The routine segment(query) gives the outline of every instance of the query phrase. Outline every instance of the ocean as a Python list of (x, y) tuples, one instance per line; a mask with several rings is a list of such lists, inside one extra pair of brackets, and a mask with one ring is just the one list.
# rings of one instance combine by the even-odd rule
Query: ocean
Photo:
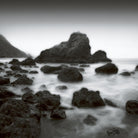
[[(105, 63), (88, 64), (91, 66), (83, 68), (86, 70), (83, 72), (81, 72), (83, 76), (83, 81), (76, 83), (66, 83), (62, 82), (57, 79), (57, 74), (45, 74), (39, 70), (44, 64), (37, 64), (38, 68), (28, 68), (28, 70), (36, 70), (40, 73), (36, 74), (28, 74), (28, 77), (33, 78), (34, 82), (30, 87), (35, 93), (43, 89), (39, 87), (42, 85), (46, 85), (45, 89), (49, 90), (53, 94), (57, 94), (61, 96), (61, 105), (68, 107), (73, 107), (73, 110), (66, 110), (67, 119), (63, 120), (51, 120), (44, 118), (41, 119), (41, 133), (40, 138), (99, 138), (103, 138), (110, 137), (106, 133), (108, 128), (119, 128), (121, 133), (119, 136), (114, 135), (113, 137), (132, 138), (138, 138), (138, 119), (130, 116), (126, 115), (125, 105), (128, 100), (138, 100), (138, 72), (136, 72), (130, 76), (123, 76), (119, 74), (124, 71), (128, 71), (133, 72), (135, 68), (138, 63), (138, 59), (113, 59), (113, 63), (116, 64), (119, 70), (118, 74), (112, 75), (97, 75), (95, 72), (95, 68), (105, 64)], [(107, 106), (98, 108), (79, 108), (72, 106), (71, 101), (72, 103), (72, 96), (74, 92), (79, 90), (84, 87), (90, 90), (96, 90), (100, 91), (100, 94), (103, 99), (105, 98), (110, 100), (118, 106), (116, 107)], [(98, 119), (96, 125), (92, 126), (84, 124), (83, 120), (88, 115), (92, 115)], [(21, 89), (27, 86), (19, 86), (17, 87), (9, 87), (9, 89), (18, 94), (23, 94)], [(67, 90), (60, 90), (56, 87), (63, 85), (67, 86)], [(0, 59), (0, 62), (8, 62), (12, 59)], [(57, 66), (62, 64), (47, 64), (51, 66)], [(11, 81), (13, 81), (16, 79), (14, 77), (10, 77)], [(74, 65), (74, 67), (79, 67), (79, 63), (78, 65)], [(71, 66), (73, 65), (67, 64), (65, 64)], [(21, 60), (23, 59), (18, 59)]]

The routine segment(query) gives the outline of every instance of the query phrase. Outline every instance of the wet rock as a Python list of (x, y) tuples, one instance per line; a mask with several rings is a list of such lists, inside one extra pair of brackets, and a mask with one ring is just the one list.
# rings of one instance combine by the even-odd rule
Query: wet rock
[(55, 74), (60, 73), (58, 72), (62, 70), (62, 66), (55, 66), (57, 67), (51, 66), (46, 65), (42, 67), (41, 66), (41, 71), (44, 73), (51, 74), (49, 73)]
[(20, 61), (17, 59), (13, 59), (8, 63), (11, 64), (16, 65), (20, 65)]
[(38, 105), (36, 106), (41, 110), (52, 110), (59, 107), (60, 103), (60, 97), (61, 96), (52, 94), (48, 91), (40, 91), (35, 94), (37, 101)]
[(45, 84), (44, 84), (40, 86), (41, 91), (42, 90), (46, 90), (47, 88)]
[(4, 66), (4, 63), (0, 62), (0, 66)]
[(115, 127), (111, 127), (113, 128), (110, 128), (106, 131), (107, 135), (111, 137), (112, 135), (112, 137), (122, 135), (122, 133), (126, 133), (125, 130), (124, 130), (121, 128)]
[(117, 105), (110, 100), (105, 98), (104, 97), (105, 104), (106, 104), (113, 107), (117, 107)]
[(26, 92), (28, 93), (23, 94), (22, 99), (24, 102), (31, 103), (35, 103), (36, 102), (36, 98), (35, 95), (30, 92)]
[[(94, 57), (96, 56), (91, 55), (91, 49), (87, 35), (79, 32), (74, 32), (76, 33), (72, 33), (68, 41), (64, 42), (61, 42), (60, 44), (53, 47), (49, 49), (47, 49), (41, 52), (39, 56), (35, 59), (37, 61), (35, 62), (44, 63), (48, 62), (61, 63), (92, 63), (97, 62), (97, 59), (98, 59), (98, 62), (103, 61), (109, 61), (108, 57), (103, 56), (102, 57), (100, 53), (98, 58), (96, 58)], [(102, 58), (104, 57), (104, 59)]]
[(9, 78), (1, 77), (0, 78), (0, 85), (5, 85), (10, 83), (10, 79)]
[(135, 68), (135, 71), (138, 71), (138, 64)]
[(22, 74), (15, 74), (14, 77), (18, 78), (22, 76)]
[(33, 81), (34, 80), (32, 80), (25, 75), (22, 75), (22, 76), (18, 78), (18, 79), (11, 83), (14, 85), (32, 85)]
[(116, 65), (111, 63), (107, 63), (107, 64), (97, 68), (95, 70), (96, 73), (105, 74), (116, 74), (118, 71), (118, 69)]
[(12, 92), (6, 89), (2, 88), (0, 88), (0, 99), (8, 98), (19, 97), (19, 96)]
[(83, 68), (78, 68), (78, 69), (80, 72), (84, 72), (86, 70)]
[(19, 71), (21, 72), (19, 73), (28, 73), (28, 71), (23, 69)]
[(22, 70), (20, 66), (18, 65), (12, 65), (10, 68), (14, 71), (18, 71)]
[(67, 88), (67, 86), (63, 85), (55, 87), (60, 90), (66, 90)]
[(126, 76), (131, 76), (131, 73), (126, 71), (126, 72), (119, 73), (121, 74), (119, 75)]
[(57, 109), (56, 109), (52, 111), (50, 117), (54, 119), (65, 119), (66, 117), (65, 111)]
[(81, 90), (74, 92), (72, 102), (73, 105), (79, 107), (92, 107), (90, 108), (95, 107), (104, 106), (105, 104), (103, 100), (100, 95), (100, 92), (98, 91), (91, 91), (90, 89), (90, 91), (86, 88), (82, 88)]
[(131, 114), (137, 114), (138, 116), (138, 101), (134, 100), (129, 100), (131, 101), (127, 101), (126, 106), (126, 111)]
[(26, 87), (22, 89), (23, 92), (28, 93), (33, 93), (33, 90), (28, 87)]
[(28, 58), (22, 61), (21, 64), (21, 65), (26, 66), (35, 66), (36, 64), (34, 60), (30, 57), (28, 57)]
[(98, 118), (93, 117), (95, 116), (89, 115), (82, 121), (86, 124), (89, 125), (96, 125), (97, 119)]
[(38, 71), (33, 70), (33, 71), (28, 72), (31, 74), (38, 74)]
[(58, 75), (58, 79), (61, 81), (66, 82), (78, 82), (83, 80), (83, 76), (82, 75), (77, 69), (73, 68), (64, 68), (66, 69), (62, 69)]
[(90, 65), (86, 64), (81, 64), (80, 67), (90, 67)]

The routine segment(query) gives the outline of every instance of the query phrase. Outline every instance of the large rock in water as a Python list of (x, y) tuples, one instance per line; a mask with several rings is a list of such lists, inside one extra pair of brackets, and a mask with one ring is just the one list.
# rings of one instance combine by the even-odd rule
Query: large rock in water
[(81, 90), (74, 92), (72, 102), (73, 105), (79, 107), (95, 107), (104, 106), (105, 104), (103, 100), (100, 95), (100, 92), (98, 91), (90, 91), (86, 88), (82, 88)]
[(134, 100), (129, 100), (131, 101), (127, 101), (126, 106), (126, 111), (131, 114), (137, 114), (138, 116), (138, 101)]
[(89, 42), (89, 40), (86, 34), (82, 34), (82, 33), (77, 32), (72, 34), (71, 35), (68, 41), (64, 42), (61, 42), (60, 44), (53, 47), (49, 49), (47, 49), (41, 52), (41, 53), (36, 59), (37, 62), (42, 63), (48, 62), (63, 63), (92, 63), (104, 61), (108, 62), (111, 61), (111, 60), (106, 57), (106, 53), (102, 51), (99, 51), (97, 52), (93, 55), (91, 55), (91, 48)]
[(105, 74), (116, 74), (118, 71), (118, 69), (116, 65), (111, 63), (107, 63), (107, 64), (97, 68), (95, 70), (96, 73)]
[(22, 51), (16, 48), (6, 40), (7, 39), (3, 37), (5, 36), (0, 35), (0, 58), (4, 58), (7, 57), (5, 58), (10, 57), (8, 58), (17, 57), (27, 57), (27, 54), (26, 54)]

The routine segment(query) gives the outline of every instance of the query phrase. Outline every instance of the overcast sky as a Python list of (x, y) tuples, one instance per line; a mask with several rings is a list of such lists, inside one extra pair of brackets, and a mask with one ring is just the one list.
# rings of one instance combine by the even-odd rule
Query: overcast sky
[(6, 37), (13, 45), (22, 50), (35, 56), (36, 56), (43, 50), (51, 47), (59, 43), (68, 39), (71, 33), (78, 31), (86, 33), (90, 40), (91, 49), (93, 54), (98, 49), (105, 50), (110, 58), (138, 58), (138, 3), (132, 0), (128, 1), (129, 0), (112, 0), (108, 1), (102, 0), (103, 1), (97, 0), (68, 0), (60, 0), (40, 1), (42, 0), (34, 1), (29, 0), (19, 1), (13, 0), (9, 1), (5, 0), (0, 2), (0, 33)]

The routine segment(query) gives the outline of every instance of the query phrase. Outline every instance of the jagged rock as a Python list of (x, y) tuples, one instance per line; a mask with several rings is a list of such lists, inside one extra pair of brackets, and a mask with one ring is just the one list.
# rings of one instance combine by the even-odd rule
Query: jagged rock
[(60, 73), (58, 72), (62, 70), (62, 66), (54, 66), (56, 67), (52, 66), (44, 65), (46, 66), (41, 67), (41, 71), (44, 73), (50, 74), (50, 73), (54, 74), (53, 73), (55, 74)]
[(17, 59), (13, 59), (8, 63), (11, 64), (16, 65), (20, 65), (20, 61)]
[(50, 62), (61, 63), (93, 63), (97, 62), (104, 61), (108, 62), (111, 61), (111, 60), (107, 58), (105, 52), (97, 52), (97, 54), (91, 55), (91, 48), (89, 44), (89, 40), (86, 34), (80, 33), (81, 32), (76, 32), (72, 34), (71, 35), (68, 41), (64, 42), (61, 42), (60, 44), (53, 47), (49, 49), (47, 49), (41, 52), (41, 53), (35, 60), (40, 63)]
[(6, 37), (5, 39), (4, 36), (0, 35), (0, 57), (2, 58), (6, 58), (10, 57), (8, 58), (17, 57), (27, 57), (27, 54), (26, 54), (22, 51), (18, 49), (13, 46), (11, 46), (13, 45), (9, 43), (7, 39), (6, 41)]
[(59, 107), (60, 103), (60, 97), (61, 96), (52, 94), (48, 91), (40, 91), (35, 94), (37, 100), (38, 106), (39, 109), (42, 110), (52, 110)]
[(54, 119), (65, 119), (66, 117), (65, 111), (57, 109), (56, 109), (52, 111), (50, 117)]
[(74, 92), (72, 102), (73, 105), (79, 107), (95, 107), (104, 106), (105, 104), (103, 100), (100, 95), (100, 92), (98, 91), (91, 91), (90, 89), (90, 91), (86, 88), (82, 88), (81, 90)]
[(121, 74), (119, 75), (126, 76), (131, 76), (131, 73), (126, 71), (126, 72), (119, 73)]
[(115, 107), (117, 107), (117, 105), (110, 100), (105, 98), (104, 99), (105, 103), (110, 106)]
[(35, 66), (36, 64), (34, 60), (30, 57), (28, 57), (28, 58), (22, 61), (21, 64), (21, 65), (26, 66)]
[(126, 111), (131, 114), (137, 114), (138, 116), (138, 101), (134, 100), (129, 100), (131, 101), (127, 101), (126, 106)]
[(89, 115), (82, 121), (86, 124), (89, 125), (96, 125), (97, 119), (98, 118), (93, 117), (95, 116)]
[(66, 82), (78, 82), (83, 80), (83, 76), (82, 75), (78, 70), (79, 69), (73, 68), (69, 67), (71, 68), (66, 68), (62, 69), (58, 75), (58, 79), (61, 81)]
[(0, 85), (10, 84), (8, 83), (10, 83), (10, 79), (8, 78), (0, 77)]
[(32, 80), (25, 75), (22, 75), (22, 76), (18, 78), (18, 79), (11, 83), (14, 85), (32, 85), (33, 81), (34, 80)]
[(95, 70), (96, 73), (105, 74), (116, 74), (118, 71), (118, 69), (116, 65), (111, 63), (107, 63), (107, 64), (97, 68)]

